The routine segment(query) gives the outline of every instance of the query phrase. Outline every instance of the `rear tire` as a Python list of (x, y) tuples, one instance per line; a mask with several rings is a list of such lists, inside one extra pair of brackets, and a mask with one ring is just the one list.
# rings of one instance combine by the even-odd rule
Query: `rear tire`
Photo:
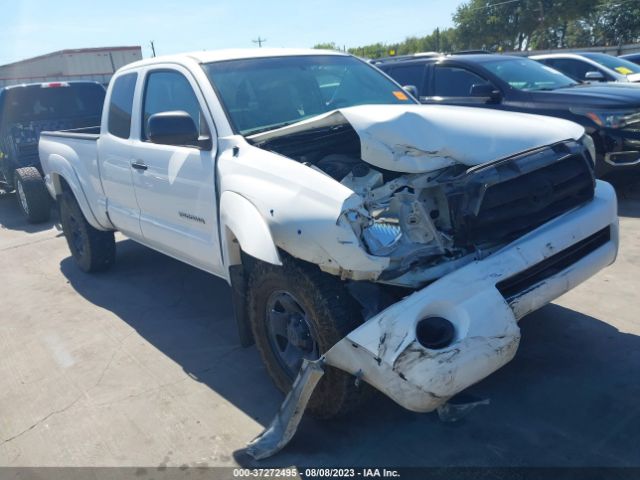
[(23, 167), (16, 170), (14, 176), (14, 183), (16, 192), (16, 196), (19, 207), (30, 223), (40, 223), (49, 220), (52, 202), (52, 200), (48, 192), (43, 179), (38, 170), (34, 167)]
[[(304, 358), (315, 359), (328, 350), (362, 322), (360, 309), (337, 278), (322, 272), (317, 267), (285, 257), (282, 267), (260, 262), (255, 265), (250, 275), (248, 292), (249, 318), (256, 345), (268, 372), (277, 387), (284, 393), (288, 392), (299, 369), (289, 367), (291, 345), (302, 345), (308, 348), (302, 348)], [(316, 387), (307, 408), (314, 417), (326, 419), (341, 416), (352, 411), (365, 400), (371, 388), (364, 384), (356, 387), (354, 377), (344, 371), (328, 366), (325, 374)], [(284, 314), (288, 327), (282, 331), (292, 332), (288, 339), (273, 333), (273, 325)], [(304, 327), (300, 330), (301, 319), (304, 319)], [(271, 311), (277, 311), (275, 320)]]
[(97, 230), (87, 222), (75, 198), (71, 192), (65, 191), (60, 198), (60, 219), (65, 237), (72, 255), (78, 266), (81, 270), (88, 273), (92, 272), (103, 271), (111, 267), (115, 261), (115, 241), (114, 232)]

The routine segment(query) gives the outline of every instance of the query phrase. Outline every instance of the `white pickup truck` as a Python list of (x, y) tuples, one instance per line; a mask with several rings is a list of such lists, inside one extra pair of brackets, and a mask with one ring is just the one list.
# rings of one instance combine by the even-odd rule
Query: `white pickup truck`
[(518, 319), (560, 296), (615, 260), (618, 242), (617, 204), (613, 188), (593, 178), (593, 145), (580, 126), (564, 120), (517, 113), (441, 105), (421, 106), (390, 78), (366, 62), (345, 54), (314, 50), (257, 50), (194, 53), (140, 61), (119, 69), (109, 85), (100, 127), (82, 132), (45, 132), (38, 145), (48, 191), (59, 201), (61, 223), (72, 254), (81, 269), (88, 272), (108, 268), (115, 260), (114, 230), (138, 242), (227, 280), (232, 288), (232, 298), (242, 344), (255, 342), (275, 384), (295, 397), (282, 410), (267, 436), (251, 452), (259, 458), (274, 452), (289, 439), (304, 408), (321, 417), (333, 417), (356, 407), (368, 383), (411, 411), (430, 412), (511, 360), (519, 345)]

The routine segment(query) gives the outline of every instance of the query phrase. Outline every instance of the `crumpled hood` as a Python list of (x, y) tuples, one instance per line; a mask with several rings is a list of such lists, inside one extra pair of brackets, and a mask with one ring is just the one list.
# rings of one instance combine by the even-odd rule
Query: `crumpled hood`
[(479, 108), (438, 105), (365, 105), (336, 110), (292, 125), (248, 137), (254, 143), (318, 128), (349, 123), (359, 135), (361, 143), (361, 159), (372, 165), (389, 170), (408, 173), (416, 173), (436, 170), (458, 163), (470, 166), (478, 165), (539, 147), (570, 139), (578, 140), (584, 133), (583, 127), (570, 121), (549, 117)]

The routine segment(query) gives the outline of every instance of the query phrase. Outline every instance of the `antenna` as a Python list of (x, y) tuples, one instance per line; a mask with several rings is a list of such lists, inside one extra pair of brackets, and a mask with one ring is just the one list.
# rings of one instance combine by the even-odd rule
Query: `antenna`
[(267, 41), (267, 39), (264, 39), (259, 36), (257, 39), (251, 41), (254, 43), (257, 43), (261, 49), (263, 43)]
[(150, 40), (150, 44), (152, 51), (152, 57), (156, 58), (156, 53), (153, 39), (151, 42)]

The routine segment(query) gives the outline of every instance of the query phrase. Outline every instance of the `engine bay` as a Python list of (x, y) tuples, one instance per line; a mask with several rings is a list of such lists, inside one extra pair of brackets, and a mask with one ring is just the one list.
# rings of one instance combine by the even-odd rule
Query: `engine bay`
[(472, 261), (483, 258), (507, 243), (563, 212), (592, 198), (595, 185), (592, 166), (580, 143), (573, 141), (562, 142), (477, 166), (458, 164), (425, 173), (404, 173), (374, 167), (361, 159), (360, 138), (354, 129), (348, 123), (304, 131), (257, 142), (255, 146), (285, 156), (322, 172), (350, 189), (362, 199), (364, 210), (342, 212), (360, 240), (361, 245), (370, 255), (390, 258), (389, 266), (377, 281), (400, 286), (420, 287)]

